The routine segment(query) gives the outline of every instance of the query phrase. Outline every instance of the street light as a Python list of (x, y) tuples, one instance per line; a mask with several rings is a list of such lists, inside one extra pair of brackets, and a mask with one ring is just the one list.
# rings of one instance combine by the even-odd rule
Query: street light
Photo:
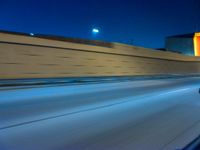
[(92, 28), (92, 32), (95, 34), (98, 34), (99, 33), (99, 29), (95, 28), (93, 30)]

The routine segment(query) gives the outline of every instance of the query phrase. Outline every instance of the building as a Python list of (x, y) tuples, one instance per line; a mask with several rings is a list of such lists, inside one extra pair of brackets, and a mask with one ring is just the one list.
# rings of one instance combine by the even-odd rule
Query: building
[(171, 36), (166, 38), (165, 47), (167, 51), (172, 51), (180, 53), (187, 55), (194, 56), (200, 56), (200, 32), (198, 33), (187, 34), (181, 35)]

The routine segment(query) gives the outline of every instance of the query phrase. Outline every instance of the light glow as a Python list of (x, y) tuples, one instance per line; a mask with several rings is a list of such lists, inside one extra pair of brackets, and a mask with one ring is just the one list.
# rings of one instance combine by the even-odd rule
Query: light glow
[(195, 33), (195, 35), (193, 39), (194, 43), (194, 48), (195, 56), (200, 56), (200, 33)]
[(95, 28), (91, 31), (94, 33), (99, 33), (99, 30)]

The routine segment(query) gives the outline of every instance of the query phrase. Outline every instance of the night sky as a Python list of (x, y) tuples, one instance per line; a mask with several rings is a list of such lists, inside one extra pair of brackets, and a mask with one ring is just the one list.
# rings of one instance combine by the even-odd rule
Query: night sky
[[(0, 0), (0, 30), (4, 30), (31, 33), (37, 33), (59, 35), (69, 37), (74, 37), (90, 39), (97, 39), (107, 41), (127, 43), (145, 47), (158, 48), (164, 47), (164, 41), (166, 36), (195, 32), (200, 30), (200, 0)], [(99, 34), (95, 36), (91, 32), (93, 28), (97, 28), (100, 30)]]

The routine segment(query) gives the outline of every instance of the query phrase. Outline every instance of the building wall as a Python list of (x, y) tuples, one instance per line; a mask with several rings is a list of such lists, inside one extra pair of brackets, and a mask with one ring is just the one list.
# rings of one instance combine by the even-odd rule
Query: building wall
[(166, 50), (168, 50), (181, 53), (187, 55), (193, 56), (195, 55), (194, 52), (194, 45), (193, 38), (179, 37), (169, 37), (171, 38), (167, 38), (166, 41), (166, 46), (165, 44)]
[(0, 79), (32, 78), (60, 77), (107, 76), (151, 75), (170, 74), (189, 74), (200, 73), (200, 61), (195, 57), (186, 56), (169, 52), (163, 52), (137, 47), (130, 46), (121, 44), (113, 43), (111, 48), (66, 42), (38, 38), (19, 35), (0, 33)]
[(200, 33), (195, 33), (194, 40), (194, 46), (195, 56), (200, 56)]

